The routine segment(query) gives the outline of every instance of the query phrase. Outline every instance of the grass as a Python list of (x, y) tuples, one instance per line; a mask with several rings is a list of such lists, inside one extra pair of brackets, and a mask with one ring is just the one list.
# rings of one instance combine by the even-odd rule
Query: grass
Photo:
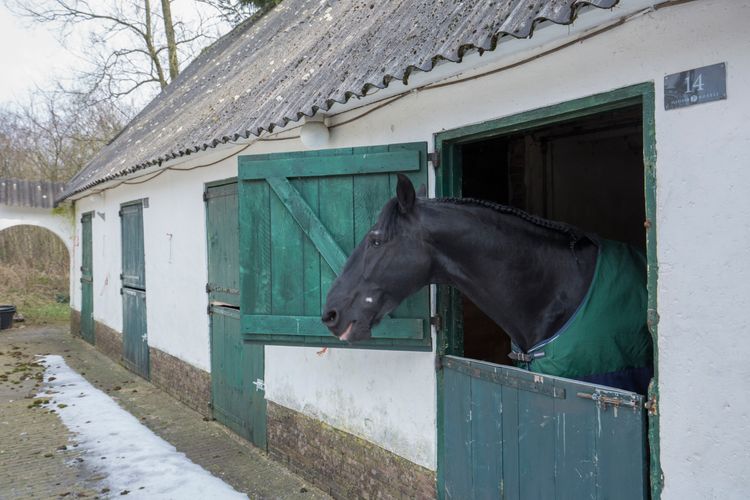
[(68, 323), (70, 312), (68, 301), (68, 280), (67, 273), (57, 275), (20, 265), (13, 265), (1, 264), (0, 269), (0, 303), (14, 305), (19, 313), (25, 318), (25, 323), (35, 325)]
[(68, 250), (60, 239), (48, 230), (40, 227), (26, 226), (16, 226), (0, 231), (0, 304), (16, 305), (17, 312), (24, 316), (26, 323), (35, 325), (67, 322), (69, 318), (68, 296), (69, 292), (68, 272), (69, 260)]

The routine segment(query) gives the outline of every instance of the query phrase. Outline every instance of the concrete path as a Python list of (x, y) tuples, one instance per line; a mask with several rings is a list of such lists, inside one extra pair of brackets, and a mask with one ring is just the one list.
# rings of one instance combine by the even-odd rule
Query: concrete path
[(251, 498), (288, 499), (320, 499), (329, 497), (217, 423), (204, 420), (202, 416), (144, 380), (114, 362), (81, 340), (70, 336), (65, 328), (58, 327), (26, 327), (0, 331), (0, 499), (30, 498), (127, 498), (122, 491), (109, 491), (107, 477), (99, 472), (78, 447), (75, 434), (69, 431), (52, 408), (46, 407), (34, 396), (44, 389), (42, 378), (44, 367), (37, 362), (37, 355), (57, 354), (63, 356), (65, 362), (97, 388), (103, 391), (155, 433), (173, 445), (192, 461)]

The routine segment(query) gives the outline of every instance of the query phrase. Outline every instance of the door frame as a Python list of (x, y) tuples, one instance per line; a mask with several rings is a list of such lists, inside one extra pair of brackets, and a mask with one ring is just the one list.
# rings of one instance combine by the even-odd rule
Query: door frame
[[(440, 163), (436, 173), (436, 197), (461, 197), (462, 168), (458, 146), (467, 142), (510, 134), (548, 124), (552, 124), (634, 104), (642, 105), (644, 184), (645, 195), (648, 311), (648, 325), (653, 339), (654, 359), (654, 379), (649, 388), (649, 423), (648, 440), (650, 448), (650, 483), (651, 497), (655, 500), (660, 498), (662, 487), (659, 440), (659, 416), (654, 410), (658, 399), (658, 334), (657, 291), (658, 265), (656, 251), (656, 188), (655, 93), (653, 81), (630, 86), (516, 114), (506, 117), (436, 133), (434, 137), (435, 150)], [(462, 319), (455, 290), (447, 286), (437, 286), (436, 309), (445, 326), (437, 331), (436, 355), (463, 355), (462, 328), (458, 328)], [(437, 372), (437, 397), (438, 497), (443, 499), (445, 452), (444, 434), (445, 418), (443, 411), (445, 393), (442, 369)]]

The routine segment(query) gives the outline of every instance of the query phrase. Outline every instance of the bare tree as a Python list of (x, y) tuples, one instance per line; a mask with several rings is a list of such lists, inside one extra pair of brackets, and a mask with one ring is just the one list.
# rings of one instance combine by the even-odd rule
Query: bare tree
[(69, 90), (95, 97), (97, 101), (103, 99), (116, 100), (136, 94), (149, 99), (156, 89), (162, 90), (179, 74), (179, 63), (190, 59), (204, 46), (218, 36), (220, 27), (215, 23), (199, 18), (190, 22), (173, 16), (170, 0), (161, 0), (161, 8), (155, 8), (149, 0), (5, 0), (12, 11), (36, 22), (49, 24), (56, 27), (63, 43), (70, 39), (72, 32), (87, 28), (88, 38), (84, 49), (88, 62), (88, 68), (80, 73)]
[(216, 9), (222, 20), (234, 26), (248, 18), (259, 11), (269, 9), (282, 1), (280, 0), (196, 0), (210, 6)]
[(93, 105), (80, 98), (59, 92), (44, 92), (38, 89), (24, 101), (0, 110), (0, 176), (36, 180), (65, 181), (84, 166), (123, 126), (125, 118), (111, 103), (103, 102)]

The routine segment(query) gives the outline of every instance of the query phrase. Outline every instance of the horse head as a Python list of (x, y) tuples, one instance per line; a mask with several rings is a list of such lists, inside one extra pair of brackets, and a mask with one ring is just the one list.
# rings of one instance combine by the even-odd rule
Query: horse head
[(342, 271), (329, 290), (322, 320), (334, 335), (349, 342), (371, 339), (372, 328), (409, 296), (429, 283), (432, 260), (430, 248), (425, 242), (419, 219), (419, 201), (413, 185), (406, 176), (399, 173), (396, 196), (387, 202), (381, 211), (377, 222), (353, 251)]

